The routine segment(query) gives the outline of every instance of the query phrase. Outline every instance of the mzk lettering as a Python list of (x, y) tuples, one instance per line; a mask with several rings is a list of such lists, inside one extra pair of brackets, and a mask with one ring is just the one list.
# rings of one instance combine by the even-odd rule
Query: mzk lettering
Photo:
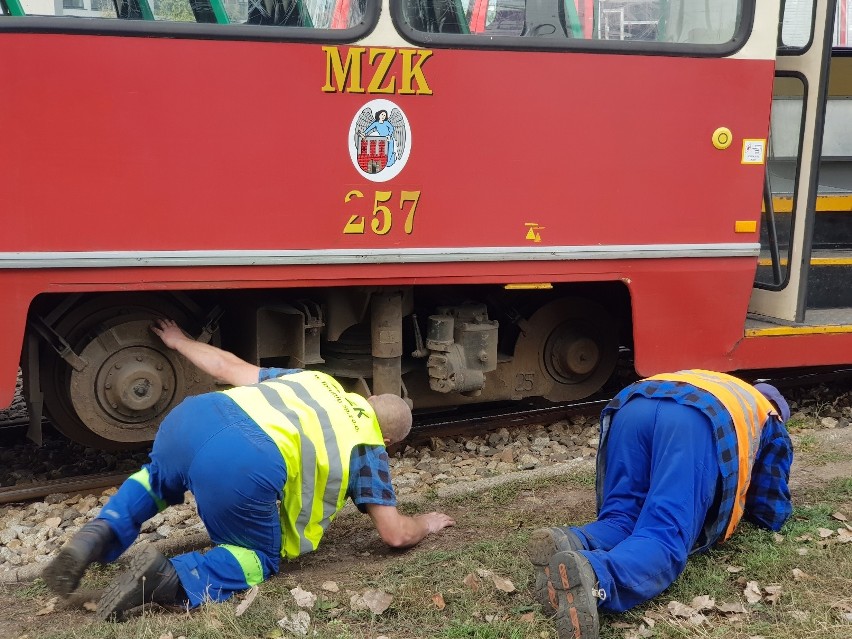
[[(326, 56), (326, 77), (322, 91), (330, 93), (428, 95), (433, 93), (427, 82), (423, 68), (425, 63), (433, 54), (431, 50), (352, 47), (347, 49), (344, 57), (340, 48), (332, 46), (323, 46)], [(394, 65), (398, 57), (399, 63)]]

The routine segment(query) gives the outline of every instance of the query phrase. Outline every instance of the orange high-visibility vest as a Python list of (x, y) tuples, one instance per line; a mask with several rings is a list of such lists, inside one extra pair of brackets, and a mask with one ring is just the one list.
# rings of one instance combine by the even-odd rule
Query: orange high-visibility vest
[(770, 414), (777, 414), (770, 401), (752, 386), (733, 376), (721, 373), (698, 369), (656, 375), (647, 379), (652, 380), (680, 381), (709, 392), (720, 401), (731, 416), (737, 437), (738, 465), (737, 490), (732, 512), (723, 539), (727, 540), (733, 533), (744, 513), (746, 497), (750, 483), (752, 470), (763, 427)]

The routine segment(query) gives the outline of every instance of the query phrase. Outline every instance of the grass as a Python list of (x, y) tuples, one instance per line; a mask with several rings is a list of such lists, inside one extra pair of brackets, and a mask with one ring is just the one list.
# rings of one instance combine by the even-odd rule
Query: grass
[[(172, 639), (275, 639), (295, 636), (281, 631), (276, 622), (287, 615), (292, 617), (298, 610), (289, 591), (298, 585), (319, 595), (318, 602), (311, 611), (310, 637), (321, 639), (429, 638), (442, 639), (555, 639), (553, 623), (541, 614), (531, 592), (532, 573), (523, 549), (532, 528), (563, 517), (579, 519), (591, 513), (549, 510), (546, 505), (578, 489), (577, 478), (555, 478), (496, 487), (474, 497), (428, 504), (428, 508), (449, 509), (459, 522), (458, 528), (406, 552), (344, 558), (343, 536), (337, 535), (330, 545), (340, 547), (286, 568), (279, 577), (261, 585), (259, 596), (242, 617), (235, 614), (240, 597), (228, 603), (207, 605), (191, 613), (152, 612), (123, 624), (97, 623), (81, 613), (76, 622), (63, 627), (43, 616), (44, 625), (28, 632), (29, 639), (158, 639), (171, 633)], [(852, 505), (852, 479), (841, 479), (798, 495), (794, 515), (778, 535), (745, 524), (729, 542), (706, 554), (692, 557), (685, 572), (671, 588), (649, 603), (622, 615), (602, 616), (602, 639), (620, 639), (652, 617), (655, 621), (654, 636), (663, 639), (690, 637), (737, 639), (759, 636), (775, 639), (847, 639), (852, 636), (852, 624), (842, 621), (840, 613), (852, 610), (852, 543), (819, 545), (819, 528), (836, 529), (842, 525), (831, 514)], [(765, 602), (747, 606), (749, 613), (732, 618), (708, 612), (708, 621), (698, 627), (670, 615), (665, 607), (672, 599), (688, 604), (696, 595), (710, 595), (718, 602), (743, 602), (744, 581), (781, 585), (781, 595), (776, 605)], [(371, 587), (393, 595), (392, 605), (382, 615), (350, 608), (350, 597)], [(32, 611), (49, 593), (39, 582), (13, 591), (21, 605)], [(319, 588), (331, 573), (341, 590), (334, 594)], [(498, 588), (492, 575), (512, 581), (513, 593)], [(588, 477), (578, 480), (590, 500)], [(798, 580), (792, 575), (795, 568), (810, 576)], [(355, 517), (337, 523), (348, 530)], [(94, 576), (99, 584), (110, 573), (102, 572)], [(435, 603), (438, 593), (443, 598), (443, 608)], [(740, 572), (730, 573), (728, 566), (742, 567)], [(814, 541), (795, 541), (808, 534)]]
[[(795, 507), (793, 515), (777, 537), (774, 533), (743, 524), (732, 539), (708, 553), (691, 559), (685, 572), (671, 588), (653, 601), (624, 615), (627, 620), (639, 623), (650, 613), (662, 614), (665, 621), (655, 626), (655, 636), (662, 639), (689, 636), (724, 637), (728, 638), (764, 636), (776, 639), (796, 639), (803, 637), (826, 639), (848, 639), (852, 634), (852, 624), (840, 619), (840, 613), (852, 610), (852, 579), (849, 567), (852, 563), (852, 543), (842, 544), (830, 541), (823, 549), (818, 546), (818, 528), (838, 529), (842, 524), (831, 516), (841, 506), (848, 506), (852, 500), (852, 479), (833, 480), (824, 488), (805, 494), (806, 502)], [(777, 604), (759, 603), (750, 607), (750, 615), (733, 621), (713, 615), (709, 625), (696, 628), (672, 619), (665, 611), (666, 604), (673, 599), (687, 604), (698, 594), (708, 594), (718, 603), (743, 601), (743, 580), (758, 582), (762, 586), (780, 584), (782, 594)], [(602, 638), (622, 637), (611, 625), (602, 632)], [(795, 568), (809, 576), (797, 580), (792, 573)], [(739, 573), (728, 573), (727, 566), (742, 567)], [(814, 541), (795, 541), (808, 534)], [(807, 555), (799, 554), (800, 549), (807, 549)]]

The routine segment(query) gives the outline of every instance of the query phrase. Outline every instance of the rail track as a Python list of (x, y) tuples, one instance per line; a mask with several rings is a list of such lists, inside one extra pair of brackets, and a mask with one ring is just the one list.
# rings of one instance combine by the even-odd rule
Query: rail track
[[(406, 441), (391, 449), (391, 454), (407, 446), (421, 445), (437, 437), (463, 437), (486, 433), (502, 428), (519, 428), (534, 424), (550, 423), (579, 416), (596, 417), (611, 398), (612, 393), (602, 393), (590, 399), (579, 402), (568, 402), (544, 406), (525, 403), (508, 403), (486, 407), (476, 406), (463, 407), (453, 411), (416, 415), (414, 428)], [(4, 487), (0, 487), (0, 504), (23, 502), (39, 499), (55, 493), (74, 494), (116, 486), (127, 478), (130, 474), (105, 472)], [(776, 374), (771, 378), (759, 378), (785, 389), (834, 381), (852, 376), (852, 368), (829, 370), (790, 371), (783, 377)], [(0, 421), (0, 430), (26, 427), (26, 418), (16, 418), (8, 421)]]
[(31, 484), (13, 486), (0, 488), (0, 504), (15, 503), (35, 500), (57, 493), (69, 494), (82, 493), (117, 486), (128, 477), (128, 473), (100, 473), (89, 475), (45, 481)]
[[(421, 417), (417, 418), (411, 434), (400, 447), (422, 444), (434, 437), (462, 436), (485, 433), (502, 428), (515, 428), (537, 423), (545, 423), (583, 414), (591, 416), (600, 412), (607, 400), (600, 399), (592, 401), (568, 403), (542, 407), (521, 406), (459, 411), (449, 415)], [(16, 503), (37, 500), (56, 493), (73, 494), (102, 489), (118, 485), (128, 477), (130, 473), (98, 473), (67, 478), (35, 482), (29, 484), (0, 487), (0, 504)]]

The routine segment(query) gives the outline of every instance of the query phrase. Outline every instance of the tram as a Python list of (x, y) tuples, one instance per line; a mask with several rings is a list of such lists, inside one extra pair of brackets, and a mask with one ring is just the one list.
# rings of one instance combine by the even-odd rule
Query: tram
[(0, 0), (0, 203), (0, 287), (5, 315), (0, 338), (0, 406), (9, 406), (21, 369), (33, 440), (40, 441), (43, 413), (68, 437), (91, 446), (116, 449), (150, 443), (163, 416), (186, 395), (219, 387), (161, 344), (148, 328), (156, 317), (173, 317), (196, 338), (212, 341), (255, 363), (324, 369), (361, 393), (397, 392), (421, 409), (500, 400), (574, 400), (592, 395), (607, 382), (626, 348), (639, 375), (690, 367), (735, 371), (852, 363), (852, 264), (846, 256), (852, 244), (852, 57), (847, 47), (852, 15), (844, 0)]

